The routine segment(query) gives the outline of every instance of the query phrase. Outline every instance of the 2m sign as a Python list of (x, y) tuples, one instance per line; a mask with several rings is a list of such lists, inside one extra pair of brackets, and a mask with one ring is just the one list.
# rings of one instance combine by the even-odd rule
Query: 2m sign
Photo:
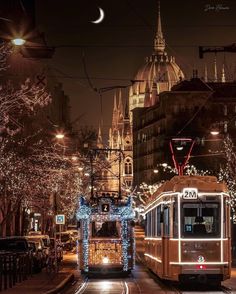
[(198, 190), (195, 188), (191, 188), (187, 187), (189, 188), (184, 188), (183, 190), (183, 194), (182, 198), (186, 200), (193, 200), (198, 199)]

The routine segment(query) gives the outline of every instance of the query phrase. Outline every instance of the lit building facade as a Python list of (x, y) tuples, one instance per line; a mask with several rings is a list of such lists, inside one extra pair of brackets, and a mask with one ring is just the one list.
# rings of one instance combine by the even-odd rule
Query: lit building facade
[(167, 163), (173, 166), (169, 144), (170, 140), (174, 137), (185, 137), (194, 139), (195, 143), (192, 153), (193, 157), (190, 159), (190, 163), (195, 165), (199, 169), (212, 171), (214, 172), (224, 160), (219, 153), (222, 146), (222, 140), (214, 140), (210, 134), (211, 127), (216, 123), (221, 126), (222, 137), (228, 133), (232, 135), (235, 131), (235, 122), (229, 124), (229, 118), (236, 117), (236, 83), (218, 82), (212, 82), (206, 83), (198, 78), (194, 78), (189, 81), (184, 81), (173, 87), (171, 91), (160, 94), (158, 103), (151, 107), (134, 109), (133, 114), (134, 122), (133, 126), (134, 172), (134, 186), (144, 182), (148, 184), (152, 184), (164, 179), (164, 175), (160, 172), (155, 174), (154, 170), (163, 163)]
[[(127, 192), (131, 190), (133, 177), (133, 165), (132, 142), (132, 130), (130, 122), (128, 103), (123, 104), (121, 92), (119, 92), (118, 104), (115, 94), (114, 101), (114, 105), (112, 119), (112, 125), (109, 131), (109, 137), (107, 149), (112, 151), (107, 153), (107, 157), (109, 164), (109, 169), (105, 170), (103, 176), (107, 180), (104, 184), (103, 190), (110, 191), (119, 191), (119, 176), (120, 178), (120, 182), (121, 190)], [(103, 148), (104, 146), (102, 138), (101, 130), (99, 127), (97, 144), (98, 148)], [(115, 150), (121, 150), (121, 155), (120, 153)]]
[[(127, 102), (124, 110), (121, 94), (119, 94), (118, 106), (116, 98), (114, 100), (114, 104), (112, 120), (112, 126), (109, 133), (109, 143), (108, 145), (110, 149), (119, 148), (123, 151), (124, 156), (121, 169), (121, 180), (122, 186), (129, 189), (133, 186), (135, 188), (133, 184), (133, 136), (132, 132), (133, 118), (133, 110), (136, 108), (142, 108), (151, 107), (157, 103), (158, 103), (160, 94), (166, 91), (170, 91), (172, 87), (185, 78), (182, 71), (175, 61), (175, 57), (169, 56), (165, 50), (165, 41), (162, 30), (160, 10), (160, 3), (158, 2), (157, 30), (155, 35), (153, 52), (150, 57), (147, 57), (145, 63), (138, 71), (134, 79), (134, 82), (129, 90), (128, 104)], [(118, 163), (113, 165), (113, 172), (117, 174), (119, 167)], [(116, 184), (110, 180), (109, 185), (110, 187), (115, 188)], [(98, 146), (101, 146), (101, 137), (99, 134), (98, 139)]]
[(158, 2), (158, 9), (157, 28), (156, 35), (154, 41), (154, 48), (153, 52), (151, 56), (146, 58), (146, 62), (138, 71), (135, 77), (133, 85), (129, 88), (129, 106), (131, 114), (131, 123), (132, 121), (132, 110), (138, 107), (149, 107), (155, 105), (158, 101), (160, 93), (166, 91), (170, 91), (172, 87), (180, 81), (184, 79), (184, 74), (176, 62), (174, 56), (169, 56), (165, 50), (166, 45), (162, 30), (160, 10), (160, 2)]

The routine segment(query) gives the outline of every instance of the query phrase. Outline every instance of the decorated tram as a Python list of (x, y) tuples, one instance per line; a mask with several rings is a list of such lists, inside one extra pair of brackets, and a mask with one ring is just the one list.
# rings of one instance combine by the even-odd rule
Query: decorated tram
[(223, 182), (219, 183), (215, 177), (211, 176), (175, 176), (171, 180), (164, 183), (155, 193), (147, 205), (145, 211), (146, 221), (145, 244), (145, 258), (147, 266), (161, 278), (183, 282), (192, 281), (217, 285), (224, 280), (230, 278), (231, 264), (231, 249), (230, 210), (228, 190), (226, 186)]
[(97, 194), (95, 198), (86, 201), (84, 197), (80, 197), (79, 207), (77, 214), (77, 219), (80, 225), (80, 236), (78, 254), (79, 265), (82, 272), (86, 274), (93, 273), (100, 273), (107, 274), (119, 272), (128, 273), (133, 269), (135, 258), (134, 224), (134, 213), (132, 205), (132, 198), (128, 197), (126, 201), (107, 193), (101, 193), (101, 195)]

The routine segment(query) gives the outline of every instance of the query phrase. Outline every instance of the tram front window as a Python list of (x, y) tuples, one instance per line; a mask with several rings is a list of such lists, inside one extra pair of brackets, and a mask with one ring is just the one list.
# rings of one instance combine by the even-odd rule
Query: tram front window
[(192, 238), (206, 237), (207, 238), (219, 237), (220, 233), (220, 209), (218, 203), (210, 203), (203, 202), (199, 203), (183, 203), (182, 210), (183, 215), (182, 222), (183, 220), (182, 233), (183, 237)]
[(96, 238), (97, 237), (104, 237), (115, 238), (119, 237), (117, 227), (117, 223), (114, 221), (107, 221), (103, 222), (93, 222), (92, 225), (92, 237)]

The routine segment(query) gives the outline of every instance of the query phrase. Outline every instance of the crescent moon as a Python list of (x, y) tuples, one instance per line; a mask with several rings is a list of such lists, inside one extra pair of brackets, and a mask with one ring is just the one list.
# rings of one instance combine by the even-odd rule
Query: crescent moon
[(98, 6), (100, 14), (100, 15), (98, 19), (94, 21), (90, 21), (93, 23), (97, 24), (102, 22), (104, 18), (105, 15), (103, 9), (99, 7)]

